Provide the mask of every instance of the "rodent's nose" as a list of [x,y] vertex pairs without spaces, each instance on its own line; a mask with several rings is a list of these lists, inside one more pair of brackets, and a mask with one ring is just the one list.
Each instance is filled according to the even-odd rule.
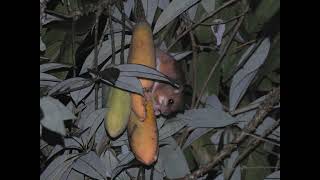
[[160,105],[156,104],[154,104],[154,112],[156,116],[160,115],[161,114]]
[[165,104],[165,97],[161,96],[158,97],[158,102],[160,105]]
[[156,116],[160,115],[161,113],[159,110],[155,110],[154,112]]

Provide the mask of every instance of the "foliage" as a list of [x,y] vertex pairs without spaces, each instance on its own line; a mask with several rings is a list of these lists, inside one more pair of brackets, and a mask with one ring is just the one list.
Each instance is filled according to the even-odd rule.
[[[131,92],[142,94],[142,87],[137,77],[158,80],[178,86],[159,71],[144,66],[126,64],[133,26],[135,22],[135,0],[118,1],[114,0],[70,0],[64,1],[52,0],[40,1],[40,179],[136,179],[167,179],[182,178],[198,170],[205,173],[196,175],[194,179],[226,179],[239,180],[280,178],[280,125],[273,127],[280,122],[280,102],[274,106],[253,133],[248,133],[245,128],[253,120],[259,109],[268,98],[267,94],[280,85],[280,0],[265,0],[261,1],[249,0],[141,0],[147,21],[152,25],[155,44],[170,53],[183,64],[188,82],[194,92],[187,97],[186,110],[171,117],[158,117],[157,122],[159,137],[159,154],[158,161],[150,167],[143,166],[135,161],[128,142],[127,132],[114,139],[110,138],[106,132],[103,123],[106,111],[107,93],[111,86]],[[210,166],[210,163],[232,143],[234,139],[245,132],[247,137],[242,143],[217,165]],[[254,146],[250,153],[245,152]],[[266,134],[272,128],[272,133]]]

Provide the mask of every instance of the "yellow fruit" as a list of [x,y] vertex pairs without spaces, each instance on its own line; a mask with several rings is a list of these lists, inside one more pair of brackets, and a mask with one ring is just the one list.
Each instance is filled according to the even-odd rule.
[[[134,28],[130,47],[128,61],[129,63],[146,65],[147,66],[153,68],[157,67],[156,66],[155,51],[153,39],[152,32],[150,25],[145,21],[141,21],[136,24]],[[140,79],[142,86],[146,89],[150,89],[153,85],[153,81],[144,79]]]
[[131,94],[131,106],[133,111],[139,119],[140,121],[144,121],[146,116],[146,112],[145,103],[146,99],[142,96],[138,94],[132,93]]
[[105,118],[105,127],[109,135],[113,138],[114,138],[120,135],[125,129],[128,123],[128,121],[131,109],[131,105],[130,101],[131,101],[130,93],[126,91],[117,88],[111,87],[110,88],[107,103],[107,112]]
[[146,104],[146,117],[144,121],[143,122],[139,120],[135,113],[131,112],[128,124],[128,136],[130,147],[136,158],[138,160],[144,164],[146,165],[150,165],[156,161],[158,156],[158,132],[157,127],[156,120],[153,109],[152,101],[147,101]]
[[[150,25],[145,21],[141,21],[136,24],[134,28],[131,43],[129,52],[128,61],[129,63],[138,64],[144,65],[153,68],[157,67],[156,66],[155,51],[152,33]],[[132,93],[131,98],[132,96],[132,108],[133,112],[137,115],[140,120],[142,121],[144,120],[146,116],[145,112],[146,112],[144,104],[145,99],[143,96],[136,94]],[[154,83],[152,80],[142,79],[140,79],[141,84],[145,91],[151,91],[151,89]]]

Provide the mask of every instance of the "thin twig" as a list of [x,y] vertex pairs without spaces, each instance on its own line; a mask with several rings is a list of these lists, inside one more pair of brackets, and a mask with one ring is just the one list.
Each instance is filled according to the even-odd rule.
[[256,42],[258,40],[254,39],[252,40],[251,40],[240,45],[234,48],[233,52],[231,53],[234,54],[238,52],[243,48]]
[[[122,20],[120,20],[113,16],[111,16],[112,20],[117,23],[121,24],[123,26],[124,25],[126,29],[129,29],[127,30],[132,31],[132,27],[129,26],[125,24],[125,21],[124,22],[123,24]],[[124,19],[125,20],[125,16]]]
[[198,107],[199,103],[204,92],[210,79],[220,63],[221,63],[227,52],[230,47],[233,40],[233,39],[238,31],[244,19],[244,16],[241,16],[234,29],[231,35],[229,40],[225,46],[225,47],[222,51],[221,56],[220,54],[219,58],[215,64],[212,68],[201,90],[197,101],[195,105],[195,107]]
[[104,38],[104,37],[107,33],[109,22],[110,21],[111,21],[110,17],[108,18],[106,23],[102,34],[99,41],[99,45],[98,52],[100,52],[100,48],[101,49]]
[[[97,50],[98,42],[98,31],[99,19],[101,12],[102,11],[98,11],[96,14],[95,23],[95,28],[94,45],[95,43],[94,48],[94,54],[93,69],[96,71],[98,71],[98,48]],[[95,85],[95,108],[97,111],[98,107],[98,97],[99,85],[97,82]]]
[[[111,63],[114,64],[115,64],[115,45],[114,38],[114,34],[112,22],[113,21],[109,21],[110,31],[111,39],[112,55],[112,59]],[[111,6],[110,4],[108,8],[109,10],[109,17],[111,17],[111,16],[112,12],[111,14],[112,8],[111,10]]]
[[193,34],[191,30],[189,33],[191,39],[192,45],[192,51],[193,55],[192,62],[192,73],[193,71],[192,76],[193,88],[192,101],[191,108],[193,108],[195,104],[196,95],[197,89],[197,83],[196,78],[197,80],[196,74],[197,68],[196,63],[197,65],[197,55],[198,57],[197,50],[197,45]]
[[248,11],[246,11],[238,15],[233,17],[228,20],[220,22],[208,23],[201,23],[200,26],[211,26],[223,24],[227,24],[228,23],[236,20],[240,18],[240,17],[245,15]]
[[131,28],[132,30],[134,26],[134,25],[131,21],[126,15],[125,18],[125,19],[128,23]]
[[[94,58],[93,69],[96,71],[98,71],[98,53],[99,53],[102,46],[104,36],[106,33],[108,25],[108,22],[112,21],[110,17],[108,19],[104,28],[103,32],[100,37],[99,44],[100,45],[97,45],[98,33],[98,29],[99,17],[105,7],[105,5],[98,10],[95,25],[95,37]],[[98,99],[99,87],[99,83],[96,83],[95,86],[95,109],[98,109]],[[108,6],[109,8],[109,4],[107,3]]]
[[240,169],[275,169],[278,167],[274,166],[253,166],[255,167],[242,166],[244,167],[240,167]]
[[74,51],[75,45],[75,19],[76,21],[75,17],[73,17],[72,22],[72,49],[71,47],[72,51],[72,55],[73,69],[73,77],[76,77],[76,66],[75,53],[75,49]]
[[215,46],[216,47],[207,46],[197,45],[197,48],[199,48],[201,52],[202,51],[205,49],[208,49],[213,51],[217,51],[219,48]]
[[121,15],[122,21],[122,27],[121,42],[121,49],[120,60],[120,64],[124,64],[124,52],[125,36],[125,17],[126,15],[124,11],[124,7],[123,2],[118,2],[120,3],[120,7],[122,16]]
[[183,37],[187,34],[193,29],[211,17],[215,15],[222,10],[227,7],[239,1],[240,0],[231,0],[225,3],[221,6],[215,10],[209,13],[204,17],[200,19],[200,21],[194,24],[189,26],[180,36],[175,39],[173,43],[168,46],[168,50],[169,50]]
[[145,170],[142,164],[139,168],[138,175],[137,176],[137,180],[145,180]]
[[257,139],[271,144],[276,146],[280,147],[280,144],[272,141],[265,138],[264,137],[249,133],[243,132],[245,133],[249,136],[253,137]]

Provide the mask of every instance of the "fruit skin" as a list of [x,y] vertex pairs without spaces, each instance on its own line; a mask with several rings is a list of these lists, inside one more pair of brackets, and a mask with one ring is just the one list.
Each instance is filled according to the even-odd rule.
[[144,121],[143,122],[139,120],[135,113],[131,112],[128,124],[128,136],[130,147],[136,158],[138,160],[144,164],[146,165],[150,165],[156,161],[158,156],[158,131],[157,127],[156,120],[153,109],[152,101],[147,101],[146,104],[146,117]]
[[131,105],[130,101],[131,101],[130,93],[126,91],[117,88],[111,87],[110,87],[108,96],[107,105],[108,110],[107,111],[105,117],[105,127],[109,135],[113,138],[117,137],[118,136],[124,131],[127,126],[130,113],[131,109]]
[[[141,20],[136,24],[134,28],[129,51],[128,59],[128,63],[144,65],[156,69],[156,63],[155,50],[153,40],[152,31],[150,25],[145,20]],[[131,106],[133,111],[138,117],[142,121],[144,121],[146,114],[145,106],[142,106],[146,100],[143,96],[136,94],[132,93],[131,98],[132,96]],[[140,79],[141,84],[145,92],[151,92],[154,81],[145,79]]]
[[[149,67],[154,68],[156,67],[155,51],[153,39],[152,32],[150,25],[145,21],[141,21],[136,24],[134,28],[129,51],[128,60],[129,63],[145,65]],[[153,86],[153,82],[152,80],[140,79],[142,85],[144,89],[149,89]]]
[[146,109],[145,107],[146,103],[146,99],[142,96],[138,94],[132,93],[131,94],[131,105],[133,112],[138,117],[140,121],[144,121],[146,117]]

